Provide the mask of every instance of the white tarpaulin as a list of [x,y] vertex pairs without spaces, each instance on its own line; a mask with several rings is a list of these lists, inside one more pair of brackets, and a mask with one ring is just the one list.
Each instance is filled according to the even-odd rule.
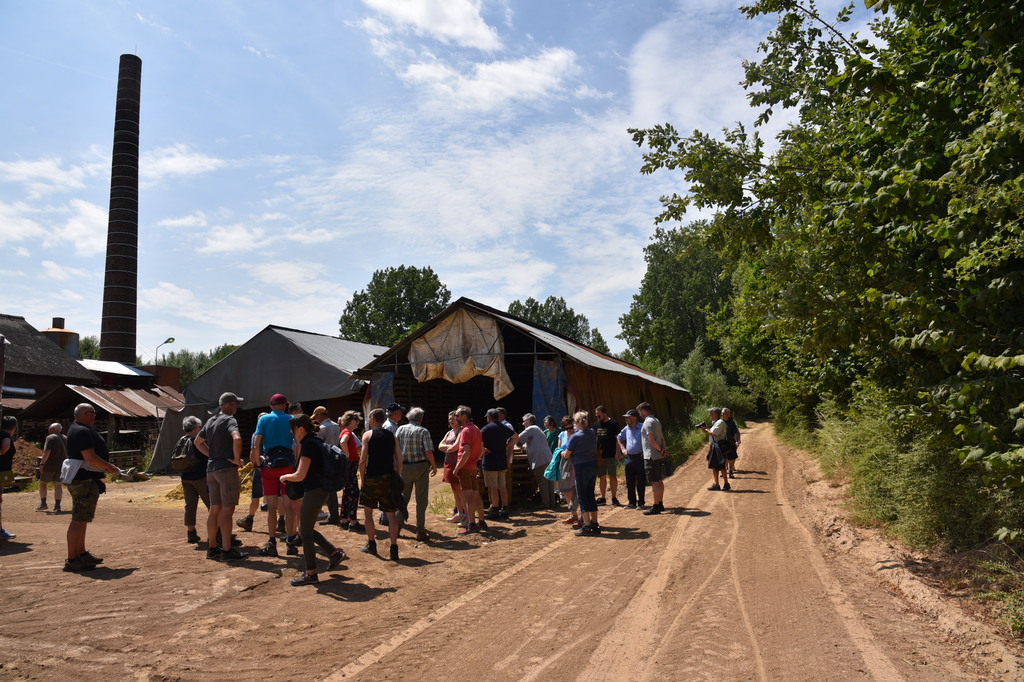
[[494,384],[493,394],[496,401],[515,390],[504,366],[504,342],[496,321],[493,317],[472,312],[464,308],[458,310],[435,327],[412,342],[408,354],[414,376],[421,383],[440,377],[454,384],[465,382],[479,375],[492,377]]

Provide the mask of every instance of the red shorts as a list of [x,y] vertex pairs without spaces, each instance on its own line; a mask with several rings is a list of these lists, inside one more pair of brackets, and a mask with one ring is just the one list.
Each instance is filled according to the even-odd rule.
[[285,495],[285,485],[279,481],[280,477],[287,474],[294,473],[295,469],[290,467],[271,468],[265,467],[260,469],[261,482],[264,496],[278,496]]

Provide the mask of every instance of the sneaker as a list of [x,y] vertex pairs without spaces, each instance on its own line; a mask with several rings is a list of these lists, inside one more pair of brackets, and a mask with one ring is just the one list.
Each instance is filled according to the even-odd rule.
[[53,508],[54,513],[60,513],[63,511],[61,507],[61,501],[57,501],[56,500]]
[[619,507],[623,506],[619,500],[615,497],[613,496],[611,501],[612,505],[612,506]]
[[296,587],[308,585],[315,585],[319,583],[319,579],[317,574],[313,574],[303,573],[303,575],[291,580],[291,585]]
[[0,540],[11,540],[17,537],[16,534],[7,531],[0,528]]
[[509,520],[510,516],[509,512],[507,507],[501,509],[500,515],[500,519],[498,520]]
[[221,550],[218,548],[208,548],[206,552],[206,559],[220,561]]
[[425,530],[417,530],[416,540],[420,542],[425,542],[429,541],[429,536]]
[[104,559],[100,557],[97,557],[86,551],[81,554],[77,557],[80,561],[94,565],[98,565],[103,563]]
[[334,570],[340,563],[348,558],[347,554],[340,548],[336,548],[329,557],[328,570]]
[[722,489],[726,491],[731,490],[731,486],[730,483],[726,482],[722,487]]
[[231,539],[231,546],[234,547],[238,547],[242,546],[242,541],[237,538],[234,534],[232,534]]
[[233,561],[240,561],[248,558],[249,554],[246,552],[241,552],[235,548],[232,548],[226,551],[221,551],[219,560],[228,562]]
[[389,526],[389,521],[386,512],[380,511],[378,519],[378,524],[382,526]]
[[465,535],[479,532],[479,526],[475,523],[471,523],[466,527],[460,528],[457,534]]
[[637,505],[633,503],[629,503],[623,508],[630,509],[636,509],[637,507]]
[[290,542],[286,540],[286,555],[291,556],[297,556],[299,553],[299,544],[296,542]]
[[722,489],[720,487],[717,483],[707,488],[707,490],[712,491],[717,491]]
[[277,533],[286,533],[286,528],[284,516],[280,516],[278,519],[277,527],[276,529]]
[[486,521],[480,521],[478,525],[478,529],[481,531],[485,531],[489,529],[488,525],[487,525]]
[[572,529],[577,530],[578,530],[584,527],[582,520],[578,520],[571,525]]
[[358,533],[362,533],[366,530],[363,525],[356,521],[351,521],[348,527],[349,531]]
[[253,522],[253,517],[248,515],[244,517],[236,520],[236,525],[243,530],[248,532],[252,532]]
[[272,541],[268,541],[257,553],[261,556],[274,557],[278,557],[279,555],[277,547],[277,543]]
[[359,550],[364,553],[373,555],[377,555],[377,546],[375,541],[369,541]]
[[664,510],[663,504],[658,503],[654,503],[650,508],[643,512],[644,515],[656,515],[661,514]]
[[338,525],[341,521],[340,517],[329,517],[319,522],[319,525]]
[[594,534],[599,536],[602,531],[602,528],[599,523],[594,522],[596,523],[591,524],[591,528]]
[[642,511],[647,509],[646,505],[643,502],[639,502],[636,506],[636,510]]
[[399,561],[399,550],[397,544],[390,545],[389,557],[391,561],[395,562]]
[[43,511],[48,509],[47,502],[43,500],[33,509],[36,511]]
[[607,502],[606,498],[602,496],[596,499],[596,504],[600,506],[605,504],[606,506]]
[[81,561],[80,557],[76,557],[75,559],[66,559],[63,567],[63,571],[68,572],[74,572],[89,571],[95,569],[97,565]]
[[488,510],[485,516],[485,519],[490,520],[499,520],[501,516],[501,513],[499,509],[492,508]]
[[578,518],[574,516],[570,516],[565,519],[562,520],[561,523],[566,524],[575,524],[579,522]]
[[188,530],[187,533],[187,542],[190,544],[196,544],[200,542],[200,537],[197,532],[198,531],[192,530]]
[[268,505],[266,502],[262,502],[259,507],[260,512],[267,512],[268,510]]
[[599,531],[596,530],[593,526],[593,524],[588,524],[580,527],[574,534],[576,536],[590,536],[597,535]]

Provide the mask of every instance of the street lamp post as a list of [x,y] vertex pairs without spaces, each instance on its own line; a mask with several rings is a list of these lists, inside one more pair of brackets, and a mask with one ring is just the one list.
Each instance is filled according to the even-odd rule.
[[168,337],[165,341],[159,344],[158,345],[155,352],[155,357],[154,359],[156,364],[159,365],[160,363],[159,352],[160,346],[167,344],[172,343],[176,340],[172,337]]

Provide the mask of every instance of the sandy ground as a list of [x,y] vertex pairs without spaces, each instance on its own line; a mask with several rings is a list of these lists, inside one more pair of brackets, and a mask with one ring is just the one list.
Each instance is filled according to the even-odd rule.
[[[173,479],[110,486],[88,535],[88,547],[107,562],[92,573],[62,573],[67,515],[32,512],[38,493],[5,494],[3,524],[19,538],[0,547],[2,605],[0,679],[236,680],[275,677],[286,679],[463,680],[943,680],[1022,679],[1019,651],[904,571],[897,549],[843,523],[839,492],[818,480],[804,456],[778,444],[768,424],[754,424],[745,434],[733,492],[712,492],[702,457],[695,457],[668,481],[665,514],[651,517],[632,510],[602,507],[603,536],[578,538],[550,512],[525,512],[483,534],[459,538],[443,519],[430,516],[431,542],[418,543],[404,530],[399,564],[359,553],[365,537],[330,527],[326,533],[351,555],[337,571],[322,573],[319,587],[291,588],[287,579],[299,575],[297,558],[254,558],[233,566],[210,561],[185,543],[179,503],[165,499]],[[238,534],[253,554],[263,535],[243,532]]]

